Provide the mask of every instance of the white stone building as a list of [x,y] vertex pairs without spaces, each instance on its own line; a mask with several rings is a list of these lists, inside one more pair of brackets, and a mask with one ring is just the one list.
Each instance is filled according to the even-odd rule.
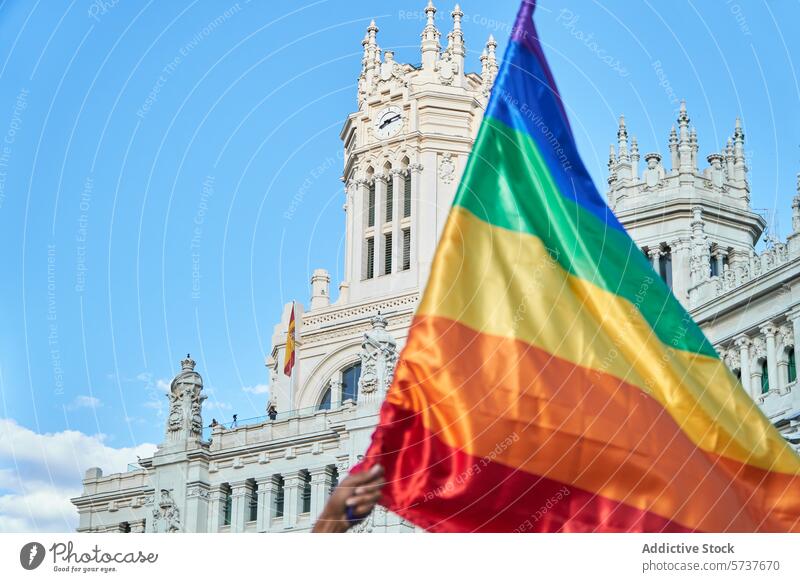
[[[392,51],[379,49],[374,21],[367,30],[358,89],[358,107],[343,126],[346,239],[345,266],[337,302],[330,302],[330,276],[321,268],[312,274],[309,310],[295,303],[297,358],[291,379],[283,374],[286,333],[292,304],[287,304],[273,334],[272,352],[266,359],[277,418],[266,417],[204,430],[202,380],[188,355],[172,383],[165,439],[155,454],[130,472],[104,476],[98,467],[87,470],[82,496],[73,499],[80,516],[78,531],[280,532],[309,530],[330,491],[366,449],[399,352],[428,273],[437,242],[484,111],[497,68],[494,39],[490,37],[480,58],[481,74],[465,72],[465,48],[458,5],[452,13],[452,27],[444,43],[434,21],[435,8],[429,2],[421,42],[421,65],[399,64]],[[753,250],[765,227],[765,220],[750,209],[743,132],[738,122],[726,151],[708,156],[709,169],[698,170],[698,140],[684,108],[669,138],[670,170],[665,169],[659,154],[645,154],[646,167],[640,170],[638,148],[621,119],[616,148],[611,148],[608,203],[661,274],[773,421],[792,439],[799,410],[794,351],[795,340],[800,338],[800,196],[793,201],[793,234],[786,245],[772,240],[760,255]],[[415,527],[379,507],[358,529],[362,531],[415,531]]]

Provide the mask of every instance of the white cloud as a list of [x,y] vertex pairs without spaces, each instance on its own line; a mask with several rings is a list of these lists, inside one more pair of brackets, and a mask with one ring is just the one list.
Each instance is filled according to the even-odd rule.
[[73,410],[81,408],[97,408],[103,405],[99,398],[92,396],[80,395],[75,398],[68,406],[69,409]]
[[254,394],[265,394],[269,393],[269,386],[266,384],[258,384],[254,386],[246,386],[242,388],[243,392]]
[[69,499],[81,493],[83,476],[88,468],[98,466],[107,474],[126,470],[127,464],[136,460],[136,456],[147,457],[153,454],[156,445],[144,444],[132,447],[113,448],[105,444],[106,434],[88,435],[79,431],[67,430],[56,433],[38,433],[21,426],[11,419],[0,418],[0,532],[72,531],[77,526],[77,514]]

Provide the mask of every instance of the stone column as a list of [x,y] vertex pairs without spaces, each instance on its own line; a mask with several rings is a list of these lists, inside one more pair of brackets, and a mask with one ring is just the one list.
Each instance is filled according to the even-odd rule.
[[355,181],[353,204],[353,226],[352,269],[351,267],[352,277],[350,283],[364,279],[366,275],[365,262],[365,232],[368,222],[367,216],[368,210],[368,198],[369,182],[364,178],[360,178]]
[[360,235],[354,230],[356,210],[355,201],[357,197],[356,193],[358,186],[356,181],[351,179],[346,182],[345,191],[345,201],[343,205],[343,209],[346,214],[346,236],[344,274],[344,283],[349,285],[355,279],[353,258],[354,254],[354,246],[360,242]]
[[[422,206],[423,202],[422,185],[422,177],[423,165],[419,163],[411,163],[408,169],[411,182],[411,243],[410,256],[411,268],[416,271],[421,261],[427,261],[427,254],[420,251],[423,234],[423,227]],[[435,182],[433,182],[432,193],[435,193]],[[432,226],[435,230],[435,219]],[[434,232],[433,235],[435,237],[439,235]],[[431,266],[428,263],[427,268]],[[432,251],[430,254],[432,259]]]
[[765,336],[767,352],[767,361],[769,380],[769,389],[778,388],[778,373],[777,362],[776,339],[777,328],[771,323],[769,323],[760,328],[761,333]]
[[258,492],[257,532],[264,532],[269,531],[271,527],[273,514],[273,508],[276,490],[275,483],[273,477],[269,476],[270,477],[260,478],[256,480]]
[[374,275],[377,277],[385,274],[384,265],[384,239],[383,226],[385,222],[385,208],[387,193],[387,184],[390,177],[384,173],[380,172],[375,174],[375,247],[375,260]]
[[740,353],[740,370],[741,382],[746,392],[750,395],[755,398],[756,394],[753,388],[750,366],[750,349],[751,341],[746,335],[736,337],[735,344],[739,349]]
[[676,298],[681,302],[684,307],[688,309],[688,290],[690,286],[690,239],[680,238],[669,242],[672,252],[672,291]]
[[311,501],[310,516],[313,523],[320,514],[328,497],[332,483],[333,472],[331,467],[326,466],[310,470],[311,480]]
[[225,499],[226,493],[222,486],[219,485],[212,488],[209,493],[210,501],[210,507],[209,526],[208,531],[214,533],[218,532],[224,523]]
[[656,274],[656,275],[660,276],[660,262],[661,250],[658,248],[648,250],[648,255],[651,261],[652,266]]
[[331,410],[337,409],[341,406],[342,392],[342,382],[339,376],[339,374],[337,371],[337,375],[330,379],[329,384],[331,392]]
[[240,481],[231,484],[232,496],[231,523],[230,531],[233,533],[245,532],[245,525],[249,508],[249,501],[252,490],[252,484],[248,481]]
[[301,473],[295,473],[291,475],[284,476],[284,512],[283,529],[291,529],[295,527],[298,519],[300,499],[299,491],[302,478]]
[[187,487],[186,498],[186,509],[184,519],[185,532],[206,532],[208,528],[209,492],[207,484],[199,484],[195,483]]
[[796,359],[799,354],[800,356],[800,308],[796,308],[787,314],[787,318],[788,318],[792,325],[794,340],[794,347]]
[[400,271],[402,266],[402,237],[400,224],[402,220],[405,170],[396,169],[391,172],[393,183],[393,191],[394,197],[393,208],[394,214],[392,226],[393,249],[392,264],[392,272],[396,273]]
[[717,249],[715,255],[715,259],[717,266],[717,276],[722,277],[724,272],[724,259],[727,254],[727,251],[723,249]]

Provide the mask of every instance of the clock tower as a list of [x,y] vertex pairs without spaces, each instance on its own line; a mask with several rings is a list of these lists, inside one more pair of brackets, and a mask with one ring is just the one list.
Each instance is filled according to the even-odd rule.
[[437,243],[484,112],[498,67],[495,40],[490,36],[480,56],[480,72],[466,72],[466,47],[461,27],[463,14],[457,4],[451,12],[451,29],[444,39],[436,25],[436,8],[430,1],[424,11],[425,20],[417,65],[401,62],[393,50],[378,46],[378,27],[373,20],[365,32],[354,111],[347,116],[340,134],[344,149],[344,203],[346,238],[343,275],[337,300],[331,301],[329,273],[318,268],[311,278],[311,300],[306,311],[302,303],[295,303],[297,351],[291,378],[283,373],[286,335],[292,304],[287,304],[273,335],[273,349],[266,362],[270,372],[270,398],[280,412],[344,406],[350,401],[358,405],[355,413],[364,429],[348,428],[355,451],[364,449],[375,422],[379,403],[391,377],[396,356],[405,341],[409,325],[426,282]]
[[483,115],[492,81],[497,72],[496,43],[490,36],[481,57],[481,74],[465,72],[466,48],[461,27],[463,14],[457,4],[452,12],[452,29],[446,37],[446,47],[435,23],[436,8],[430,1],[425,9],[426,24],[421,34],[421,62],[415,65],[400,63],[391,49],[382,50],[378,43],[378,28],[373,20],[363,40],[363,55],[358,83],[357,110],[348,116],[341,133],[345,151],[344,179],[345,184],[346,240],[344,279],[340,285],[340,301],[351,302],[423,288],[438,239]]

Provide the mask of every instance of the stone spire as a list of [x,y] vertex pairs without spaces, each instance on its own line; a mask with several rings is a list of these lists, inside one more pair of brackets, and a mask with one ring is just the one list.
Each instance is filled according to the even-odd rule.
[[679,173],[692,173],[692,149],[691,138],[689,128],[689,124],[690,120],[687,112],[685,100],[681,100],[678,122],[679,129],[678,134],[679,138],[678,145],[679,169]]
[[698,144],[696,128],[693,127],[690,132],[691,159],[692,169],[696,171],[698,166],[698,158],[699,144]]
[[733,152],[734,156],[734,178],[740,185],[745,183],[747,170],[745,162],[744,145],[744,133],[742,128],[741,119],[737,116],[733,138],[733,144],[734,148]]
[[428,4],[425,9],[425,12],[427,20],[426,25],[421,35],[422,68],[431,72],[435,69],[436,63],[439,57],[441,47],[439,41],[440,37],[440,33],[436,26],[434,21],[436,9],[431,0],[429,0]]
[[366,41],[364,54],[365,66],[365,77],[368,88],[372,86],[377,67],[380,61],[380,53],[377,44],[377,34],[379,30],[373,18],[367,29]]
[[678,172],[680,164],[678,150],[678,139],[676,129],[674,125],[673,125],[670,132],[669,141],[670,160],[671,166],[671,171]]
[[483,83],[483,94],[488,95],[492,87],[497,74],[498,68],[496,56],[496,51],[497,43],[492,34],[490,34],[481,57],[482,70],[481,75]]
[[729,181],[733,181],[735,176],[734,159],[734,152],[733,139],[729,137],[727,143],[724,156],[725,158],[725,165],[727,177]]
[[455,56],[461,56],[462,60],[461,64],[463,65],[463,57],[466,51],[465,48],[463,33],[461,26],[462,19],[464,14],[461,10],[459,5],[456,4],[451,14],[453,21],[453,29],[448,35],[448,45],[447,49]]
[[624,117],[622,114],[619,119],[619,124],[617,133],[619,157],[620,162],[624,162],[629,160],[628,153],[628,135]]
[[794,234],[800,234],[800,173],[797,174],[796,194],[792,202],[792,229]]
[[630,156],[632,169],[631,170],[632,174],[632,178],[637,179],[638,177],[638,166],[640,158],[637,138],[633,135],[631,138],[631,151]]

